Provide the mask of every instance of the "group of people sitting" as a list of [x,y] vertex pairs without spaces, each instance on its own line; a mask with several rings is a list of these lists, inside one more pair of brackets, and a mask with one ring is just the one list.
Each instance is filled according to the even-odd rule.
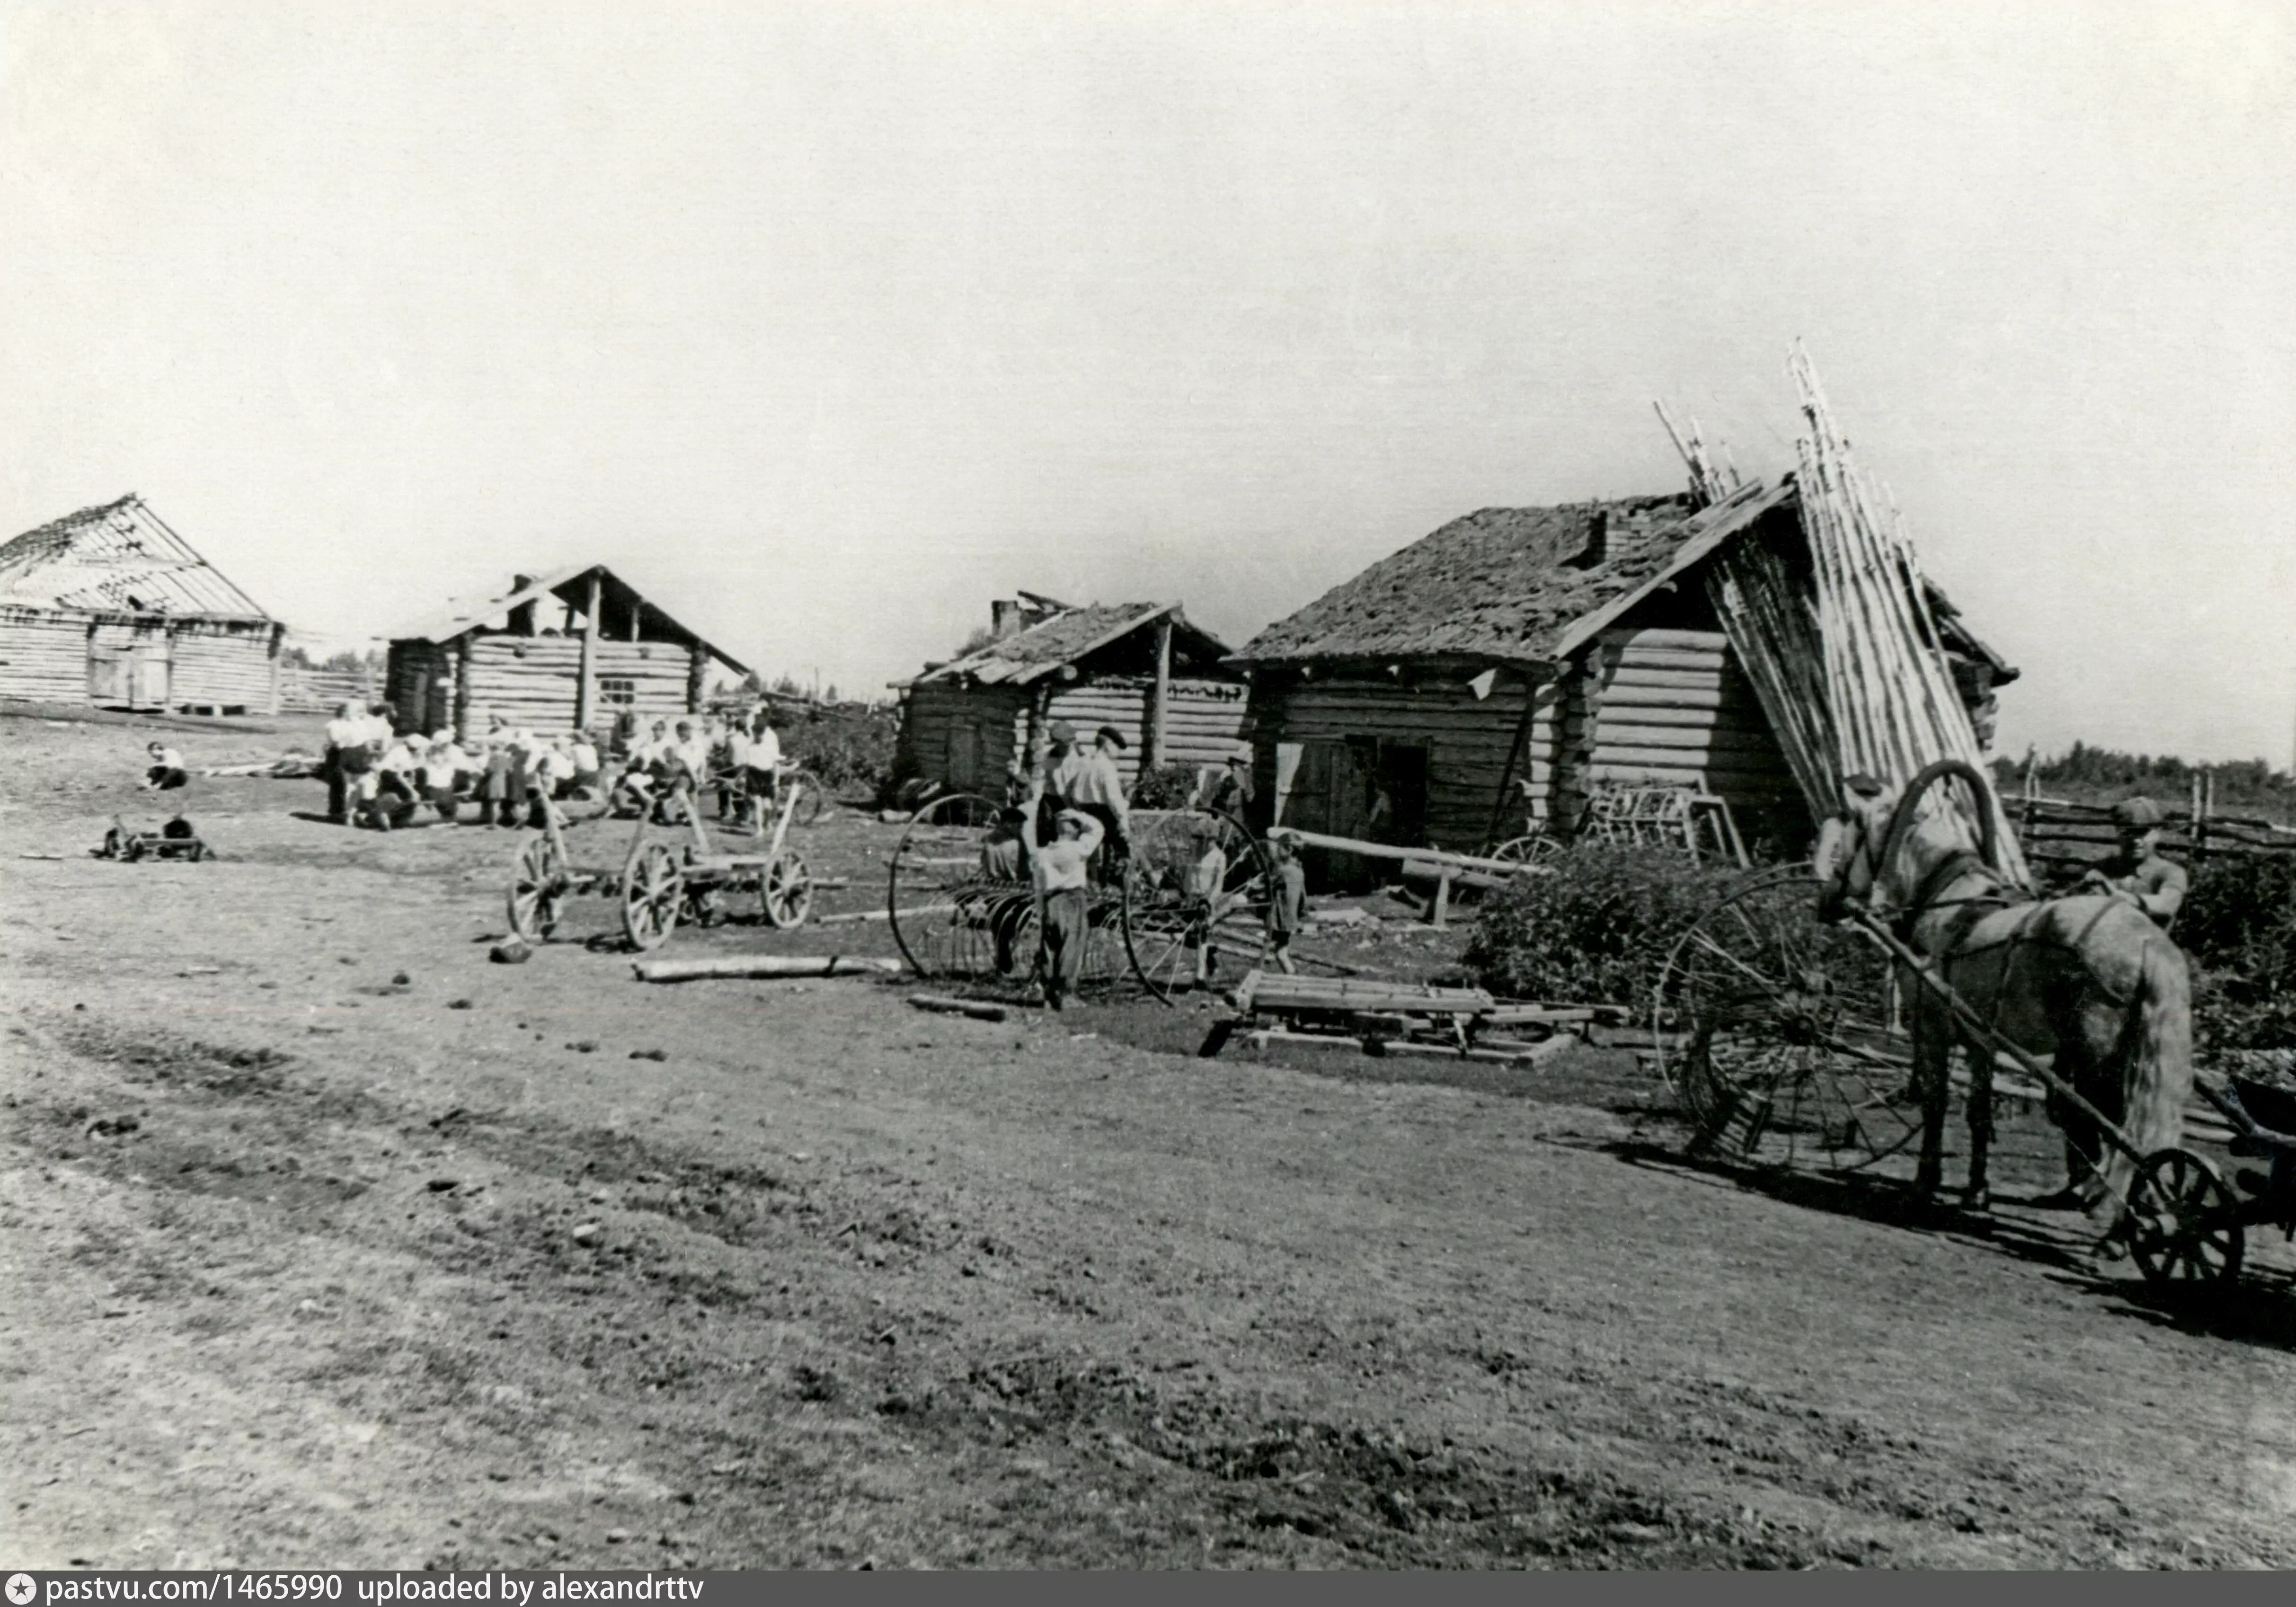
[[485,735],[462,742],[451,730],[401,734],[392,705],[345,702],[326,727],[324,771],[329,785],[329,819],[386,831],[423,823],[426,809],[443,824],[455,824],[468,803],[479,806],[474,824],[509,827],[543,824],[549,802],[586,801],[676,824],[689,818],[696,797],[712,783],[718,790],[720,816],[757,829],[759,808],[776,796],[780,743],[762,709],[752,722],[718,722],[709,717],[657,720],[644,733],[636,716],[626,713],[603,746],[586,730],[544,735],[492,715]]

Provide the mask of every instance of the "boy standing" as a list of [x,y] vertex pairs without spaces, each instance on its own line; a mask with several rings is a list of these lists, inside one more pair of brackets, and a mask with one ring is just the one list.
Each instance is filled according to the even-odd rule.
[[1303,922],[1306,898],[1305,872],[1298,862],[1295,846],[1288,837],[1270,836],[1269,846],[1275,862],[1270,922],[1271,957],[1281,971],[1292,975],[1296,970],[1289,948]]
[[1060,809],[1055,818],[1055,837],[1048,842],[1042,838],[1040,817],[1032,807],[1027,819],[1033,882],[1039,913],[1040,945],[1039,967],[1048,1008],[1060,1012],[1081,979],[1088,927],[1088,864],[1105,834],[1099,821],[1076,809]]

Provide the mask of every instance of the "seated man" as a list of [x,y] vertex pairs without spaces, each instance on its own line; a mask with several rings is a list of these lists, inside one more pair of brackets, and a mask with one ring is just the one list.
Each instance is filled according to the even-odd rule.
[[150,761],[143,785],[151,790],[172,790],[185,786],[189,777],[181,753],[157,742],[148,744],[147,751]]
[[441,730],[431,734],[427,750],[423,755],[418,778],[422,799],[437,810],[442,822],[452,824],[457,818],[460,802],[472,766],[469,757],[457,744],[451,731]]
[[586,732],[576,732],[566,752],[573,766],[573,775],[567,794],[570,798],[585,800],[594,800],[603,795],[603,767],[600,752]]
[[359,810],[367,823],[378,830],[389,831],[410,818],[418,804],[417,773],[422,764],[413,748],[404,740],[394,738],[373,769],[361,777],[358,791]]

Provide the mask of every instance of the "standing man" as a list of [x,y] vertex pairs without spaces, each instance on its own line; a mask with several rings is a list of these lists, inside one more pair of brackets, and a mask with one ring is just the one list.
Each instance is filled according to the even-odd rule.
[[762,832],[765,806],[778,804],[779,767],[782,762],[782,748],[778,734],[771,721],[770,706],[761,706],[757,713],[746,754],[748,812],[752,832]]
[[1248,749],[1231,753],[1226,759],[1223,771],[1211,783],[1207,791],[1201,807],[1210,812],[1227,815],[1240,822],[1248,820],[1250,808],[1255,795],[1251,775],[1252,755]]
[[2165,814],[2151,799],[2140,796],[2124,799],[2113,807],[2112,816],[2118,840],[2114,853],[2083,874],[2081,891],[2106,893],[2134,905],[2165,930],[2170,928],[2189,888],[2189,875],[2184,866],[2159,854]]
[[1059,1013],[1080,980],[1088,932],[1088,865],[1104,834],[1099,820],[1075,808],[1060,809],[1055,816],[1055,836],[1048,841],[1041,832],[1037,797],[1030,798],[1027,816],[1033,885],[1039,914],[1040,947],[1038,967],[1048,1008]]
[[1092,750],[1081,756],[1067,783],[1067,806],[1097,818],[1111,846],[1111,857],[1119,863],[1129,856],[1128,807],[1117,757],[1128,745],[1121,731],[1113,726],[1099,726]]
[[348,819],[348,797],[356,776],[366,770],[366,720],[357,702],[347,701],[340,705],[335,717],[324,727],[325,753],[324,771],[328,784],[328,817],[332,823],[342,824]]

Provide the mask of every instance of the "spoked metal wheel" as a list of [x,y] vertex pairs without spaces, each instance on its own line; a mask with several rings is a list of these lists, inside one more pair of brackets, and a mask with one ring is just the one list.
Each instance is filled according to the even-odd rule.
[[[994,800],[976,794],[950,794],[930,801],[914,816],[895,849],[889,874],[889,914],[896,945],[919,975],[939,979],[1024,982],[1035,974],[1038,947],[1038,920],[1022,827]],[[1125,969],[1119,890],[1095,885],[1089,898],[1082,980],[1104,983]]]
[[648,844],[625,873],[621,892],[624,931],[632,946],[641,950],[652,950],[665,941],[676,925],[685,897],[684,873],[669,849],[660,843]]
[[1231,982],[1261,963],[1268,946],[1275,877],[1267,849],[1237,822],[1223,814],[1183,809],[1152,816],[1134,812],[1132,853],[1124,881],[1121,922],[1126,952],[1135,975],[1156,997],[1168,1004],[1180,991],[1217,985],[1224,970]]
[[531,837],[518,852],[506,900],[509,926],[519,938],[530,944],[539,944],[552,934],[562,912],[567,876],[566,868],[551,837],[545,833]]
[[2244,1255],[2244,1231],[2238,1201],[2215,1168],[2207,1160],[2179,1148],[2154,1152],[2141,1163],[2131,1189],[2126,1229],[2130,1255],[2147,1282],[2157,1286],[2224,1286],[2237,1281]]
[[891,857],[887,904],[893,937],[902,955],[921,976],[947,979],[1029,976],[1037,947],[1034,902],[1022,842],[1014,826],[999,824],[1000,806],[980,794],[951,794],[929,802],[912,818]]
[[809,913],[813,883],[804,858],[792,849],[783,849],[765,869],[759,883],[761,911],[766,921],[777,929],[787,930],[801,926]]
[[1807,865],[1765,873],[1732,894],[1697,921],[1677,942],[1660,974],[1654,1023],[1663,1072],[1699,1126],[1693,1148],[1739,1160],[1844,1171],[1870,1167],[1915,1144],[1922,1120],[1908,1037],[1897,1022],[1888,961],[1861,936],[1816,919],[1816,885]]

